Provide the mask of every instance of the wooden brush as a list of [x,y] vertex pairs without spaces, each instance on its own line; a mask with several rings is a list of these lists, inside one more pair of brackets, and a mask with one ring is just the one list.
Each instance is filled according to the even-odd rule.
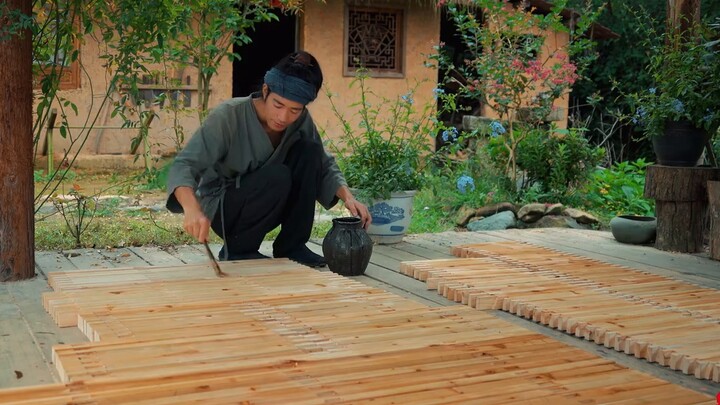
[[218,262],[214,256],[207,242],[207,240],[204,244],[206,251],[216,275],[219,277],[224,277],[228,276],[228,274],[223,272],[220,267]]

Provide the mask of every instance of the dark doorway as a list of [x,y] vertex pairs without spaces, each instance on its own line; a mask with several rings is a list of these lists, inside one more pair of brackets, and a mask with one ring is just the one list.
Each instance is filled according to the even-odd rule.
[[[447,9],[443,8],[441,12],[440,39],[443,54],[451,61],[454,66],[463,66],[466,59],[471,57],[460,33]],[[443,112],[437,118],[449,127],[455,127],[458,131],[462,130],[462,115],[479,115],[481,104],[477,100],[459,97],[455,100],[456,108],[451,111],[444,111],[442,100],[438,99],[438,110]],[[446,93],[458,93],[461,86],[469,84],[467,80],[458,70],[448,71],[441,68],[438,72],[438,86]],[[439,132],[436,137],[436,149],[442,148],[446,143],[441,136],[443,132]],[[473,13],[478,20],[482,21],[483,16],[481,10],[467,9],[466,12]]]
[[233,62],[233,97],[242,97],[259,90],[263,82],[264,74],[277,62],[286,55],[296,50],[296,16],[283,14],[279,9],[274,9],[275,14],[279,17],[277,21],[263,22],[256,25],[254,31],[249,33],[252,43],[241,46],[235,45],[233,51],[242,58]]

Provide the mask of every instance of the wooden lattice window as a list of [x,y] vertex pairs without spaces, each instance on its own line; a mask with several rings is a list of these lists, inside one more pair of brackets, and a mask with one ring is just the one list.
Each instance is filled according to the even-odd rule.
[[344,75],[352,75],[360,68],[367,69],[371,76],[397,77],[403,77],[404,70],[403,61],[404,19],[403,10],[398,8],[384,8],[347,5],[346,10],[344,66]]
[[[35,9],[35,15],[39,26],[43,27],[41,31],[33,36],[33,42],[34,88],[40,88],[42,80],[45,76],[59,74],[58,90],[80,89],[80,68],[79,63],[80,43],[79,38],[63,30],[64,35],[60,36],[56,25],[58,20],[63,24],[73,12],[66,9],[57,10],[52,2],[43,2],[43,6]],[[74,31],[80,31],[80,25],[76,20]]]

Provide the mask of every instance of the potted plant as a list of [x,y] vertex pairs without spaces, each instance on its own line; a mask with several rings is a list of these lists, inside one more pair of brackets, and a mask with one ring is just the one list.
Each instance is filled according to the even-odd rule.
[[716,33],[713,26],[699,23],[691,25],[685,32],[672,28],[660,35],[650,29],[649,43],[652,55],[646,68],[654,84],[646,90],[631,95],[631,104],[634,108],[633,123],[641,126],[645,135],[651,139],[659,164],[674,166],[695,166],[710,138],[717,130],[720,120],[720,58],[716,50],[717,43],[710,41]]
[[374,242],[384,244],[400,242],[410,224],[414,195],[423,185],[424,157],[429,154],[434,128],[433,109],[431,105],[427,105],[418,110],[415,105],[414,96],[417,86],[392,100],[379,95],[367,87],[367,72],[359,72],[350,85],[351,93],[357,93],[360,99],[350,104],[346,110],[353,113],[349,119],[335,105],[333,93],[326,91],[332,110],[340,122],[343,132],[330,146],[347,181],[357,198],[367,204],[374,220],[367,231]]

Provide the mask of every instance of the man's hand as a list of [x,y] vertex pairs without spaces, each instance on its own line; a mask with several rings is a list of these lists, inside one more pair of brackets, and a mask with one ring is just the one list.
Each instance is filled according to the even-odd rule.
[[352,215],[361,219],[363,228],[366,230],[372,221],[372,218],[367,207],[363,204],[352,197],[344,202],[346,207]]
[[372,222],[372,218],[367,207],[363,204],[355,199],[347,186],[341,186],[338,190],[336,194],[344,203],[346,208],[350,211],[351,215],[355,216],[360,218],[362,222],[363,228],[367,229],[371,222]]
[[191,235],[201,243],[204,243],[208,241],[209,232],[211,223],[201,210],[195,210],[191,211],[185,211],[183,226],[186,232]]
[[192,188],[184,186],[182,186],[175,189],[174,194],[183,208],[184,216],[183,226],[186,232],[196,238],[200,243],[204,243],[208,241],[209,232],[211,224],[209,219],[205,216],[198,201],[195,196]]

